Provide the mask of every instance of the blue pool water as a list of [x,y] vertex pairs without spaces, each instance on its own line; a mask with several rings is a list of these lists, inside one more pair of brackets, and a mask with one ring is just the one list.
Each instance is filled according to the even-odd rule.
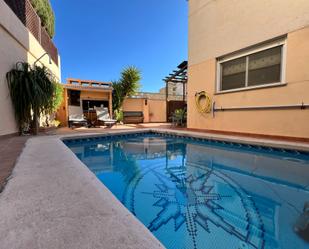
[[277,248],[296,249],[309,248],[309,244],[296,235],[293,231],[293,226],[303,207],[305,201],[309,201],[309,154],[297,151],[276,149],[272,148],[229,143],[173,136],[156,133],[137,134],[101,137],[89,139],[68,140],[64,141],[67,145],[111,191],[162,243],[168,249],[187,249],[226,248],[233,249],[262,248]]

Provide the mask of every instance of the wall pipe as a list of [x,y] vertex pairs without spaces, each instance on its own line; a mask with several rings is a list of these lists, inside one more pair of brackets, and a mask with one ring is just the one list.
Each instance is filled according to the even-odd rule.
[[214,101],[212,110],[213,118],[215,112],[224,111],[232,111],[259,110],[263,110],[282,109],[301,109],[301,110],[305,109],[309,107],[309,104],[305,104],[303,103],[299,104],[283,105],[277,105],[259,106],[253,106],[235,107],[220,107],[216,108],[215,103]]

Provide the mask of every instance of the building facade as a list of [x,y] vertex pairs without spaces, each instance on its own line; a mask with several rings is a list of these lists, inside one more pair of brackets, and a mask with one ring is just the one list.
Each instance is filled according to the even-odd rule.
[[[188,127],[190,128],[263,135],[303,138],[309,139],[309,14],[309,1],[305,0],[292,1],[270,0],[189,0],[189,20],[188,117]],[[202,113],[197,110],[195,94],[205,90],[214,105],[211,113]]]
[[63,100],[56,114],[56,118],[60,123],[61,126],[68,126],[68,121],[70,116],[79,113],[83,113],[89,122],[93,122],[97,119],[95,107],[106,107],[109,111],[110,117],[112,117],[112,92],[113,90],[111,82],[102,82],[91,80],[71,79],[67,79],[67,83],[62,85],[64,89],[63,94]]
[[48,55],[41,58],[37,65],[45,65],[54,75],[59,81],[61,77],[60,64],[60,59],[56,48],[47,34],[44,28],[41,27],[39,18],[28,0],[0,0],[0,118],[0,136],[18,133],[18,131],[13,108],[6,80],[6,73],[12,69],[17,62],[27,62],[31,65],[44,54],[47,53],[51,56],[51,64]]

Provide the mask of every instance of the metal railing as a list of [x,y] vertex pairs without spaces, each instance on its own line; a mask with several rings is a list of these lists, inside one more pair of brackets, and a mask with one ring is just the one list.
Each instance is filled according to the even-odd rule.
[[112,88],[112,83],[110,82],[102,82],[90,80],[73,79],[69,78],[71,79],[67,79],[67,85],[84,87],[88,87],[105,88]]

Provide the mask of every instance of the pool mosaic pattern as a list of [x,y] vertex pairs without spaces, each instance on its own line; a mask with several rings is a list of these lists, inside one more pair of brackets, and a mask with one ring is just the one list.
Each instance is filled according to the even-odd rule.
[[[136,134],[106,136],[64,141],[67,145],[133,214],[169,249],[180,249],[229,248],[233,249],[262,248],[278,248],[295,249],[308,248],[308,244],[297,236],[293,231],[293,226],[302,209],[304,202],[309,200],[309,192],[307,188],[309,184],[309,155],[305,152],[231,143],[157,133],[140,133]],[[293,167],[294,176],[290,177],[290,172],[282,179],[276,171],[264,172],[264,167],[261,163],[268,167],[273,164],[284,170]]]

